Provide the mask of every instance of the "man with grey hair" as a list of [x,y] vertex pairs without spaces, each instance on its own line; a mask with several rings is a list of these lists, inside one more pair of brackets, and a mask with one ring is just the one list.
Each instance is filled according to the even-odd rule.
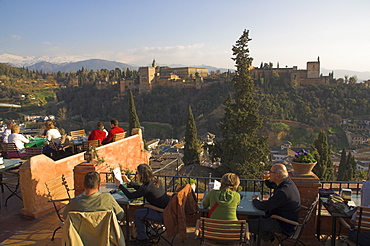
[[[265,217],[261,221],[261,237],[264,241],[273,240],[273,232],[282,233],[289,236],[294,232],[294,226],[283,221],[272,219],[270,215],[278,215],[293,221],[298,221],[300,205],[300,194],[294,182],[290,179],[285,165],[281,164],[276,164],[271,167],[270,171],[265,172],[264,175],[270,175],[269,180],[264,181],[268,187],[274,189],[273,195],[267,201],[260,201],[258,196],[253,196],[253,205],[258,209],[265,211]],[[252,219],[248,221],[250,231],[253,233],[258,234],[258,220]]]
[[100,184],[100,176],[96,171],[91,171],[86,174],[84,178],[84,187],[85,191],[71,200],[69,204],[64,208],[63,215],[64,219],[66,219],[69,211],[90,212],[101,211],[105,211],[112,210],[116,215],[118,220],[121,220],[124,216],[124,212],[117,202],[110,193],[103,193],[99,192]]
[[12,133],[11,130],[11,129],[14,124],[14,122],[10,121],[7,123],[7,127],[2,134],[2,137],[3,143],[8,143],[8,138],[11,133]]

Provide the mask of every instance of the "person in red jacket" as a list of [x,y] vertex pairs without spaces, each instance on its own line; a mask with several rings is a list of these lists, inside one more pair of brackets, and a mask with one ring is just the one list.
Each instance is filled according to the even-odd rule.
[[107,138],[103,141],[103,144],[107,144],[108,143],[113,142],[114,134],[121,133],[125,132],[126,131],[122,128],[118,126],[118,120],[114,118],[110,121],[111,128],[108,133],[108,134]]
[[105,138],[107,137],[108,133],[104,128],[104,126],[103,122],[99,121],[97,124],[97,129],[92,131],[91,132],[88,138],[88,140],[100,140],[100,144],[102,144]]

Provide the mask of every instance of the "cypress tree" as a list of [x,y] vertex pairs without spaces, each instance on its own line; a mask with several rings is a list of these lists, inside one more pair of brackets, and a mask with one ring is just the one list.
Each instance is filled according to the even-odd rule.
[[225,107],[225,112],[224,116],[221,120],[220,125],[223,138],[220,144],[221,152],[221,165],[218,169],[220,175],[229,172],[233,172],[243,178],[258,178],[266,167],[261,163],[267,163],[269,154],[269,151],[266,138],[257,138],[258,129],[262,126],[262,119],[258,112],[259,105],[254,98],[255,91],[253,78],[251,78],[249,69],[253,59],[249,55],[248,43],[251,39],[249,37],[249,31],[244,30],[243,33],[232,49],[237,70],[232,79],[234,93],[227,98],[224,103]]
[[131,135],[131,132],[133,128],[140,128],[140,124],[139,119],[136,112],[136,109],[132,92],[130,89],[129,96],[129,135]]
[[326,134],[324,130],[320,130],[318,136],[314,141],[314,146],[317,152],[318,152],[318,156],[316,157],[317,161],[317,163],[313,171],[319,177],[321,181],[322,180],[330,181],[334,179],[334,172],[332,159],[330,154],[331,152],[331,147],[328,143],[328,139]]
[[356,161],[354,156],[351,151],[349,151],[347,161],[347,165],[348,169],[347,174],[347,180],[345,181],[356,181]]
[[186,127],[185,138],[184,153],[183,162],[187,165],[197,163],[195,164],[200,164],[200,156],[199,154],[200,142],[197,138],[197,130],[192,110],[190,106],[188,108],[188,117]]
[[342,150],[340,162],[338,170],[337,180],[340,181],[346,181],[347,163],[346,149],[344,147]]

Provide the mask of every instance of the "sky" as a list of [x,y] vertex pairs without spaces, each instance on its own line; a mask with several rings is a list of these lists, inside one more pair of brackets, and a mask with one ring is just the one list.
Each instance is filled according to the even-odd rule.
[[344,69],[358,71],[370,71],[370,0],[312,0],[308,1],[286,0],[159,0],[38,0],[0,0],[0,55],[7,54],[25,57],[48,57],[65,61],[76,61],[97,58],[140,66],[148,66],[154,58],[159,65],[181,64],[188,66],[206,65],[221,68],[235,68],[231,49],[242,34],[243,30],[249,30],[250,39],[249,47],[254,66],[260,66],[260,62],[272,62],[275,67],[278,61],[281,68],[296,66],[300,69],[306,69],[306,61],[315,61],[320,56],[321,67],[328,69]]

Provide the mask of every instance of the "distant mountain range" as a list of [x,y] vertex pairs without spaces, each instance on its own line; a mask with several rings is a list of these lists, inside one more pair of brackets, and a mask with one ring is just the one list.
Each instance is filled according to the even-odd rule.
[[[82,60],[80,57],[56,57],[52,58],[43,56],[44,57],[25,57],[8,54],[0,54],[0,63],[4,63],[19,67],[24,67],[35,70],[46,72],[75,72],[82,68],[95,71],[97,70],[104,69],[112,70],[118,68],[125,70],[128,68],[136,70],[140,67],[135,65],[118,62],[99,59]],[[346,74],[350,77],[356,75],[359,82],[370,79],[370,71],[362,72],[347,70],[333,70],[321,68],[321,74],[326,75],[333,71],[334,73],[334,78],[343,78]],[[219,68],[210,66],[204,65],[192,65],[189,67],[199,67],[206,68],[210,71],[215,71],[219,69],[222,73],[230,70],[225,68]],[[174,64],[169,65],[163,64],[158,64],[159,66],[180,67],[187,67],[190,65]]]
[[[36,70],[46,72],[68,72],[77,71],[83,68],[87,70],[92,70],[94,71],[104,69],[112,70],[118,68],[126,70],[128,68],[136,70],[140,67],[139,66],[113,61],[104,60],[100,59],[93,59],[77,61],[68,62],[64,62],[62,57],[53,58],[43,57],[24,57],[7,54],[2,54],[0,57],[0,63],[5,63],[14,66],[19,67],[23,67],[28,68],[32,70]],[[222,73],[229,70],[225,68],[218,68],[210,66],[204,65],[193,65],[189,67],[199,67],[206,68],[210,71],[215,71],[219,69]],[[159,66],[180,67],[186,67],[189,65],[175,64],[168,65],[164,64],[158,64]],[[70,60],[70,58],[66,58],[66,60]]]

